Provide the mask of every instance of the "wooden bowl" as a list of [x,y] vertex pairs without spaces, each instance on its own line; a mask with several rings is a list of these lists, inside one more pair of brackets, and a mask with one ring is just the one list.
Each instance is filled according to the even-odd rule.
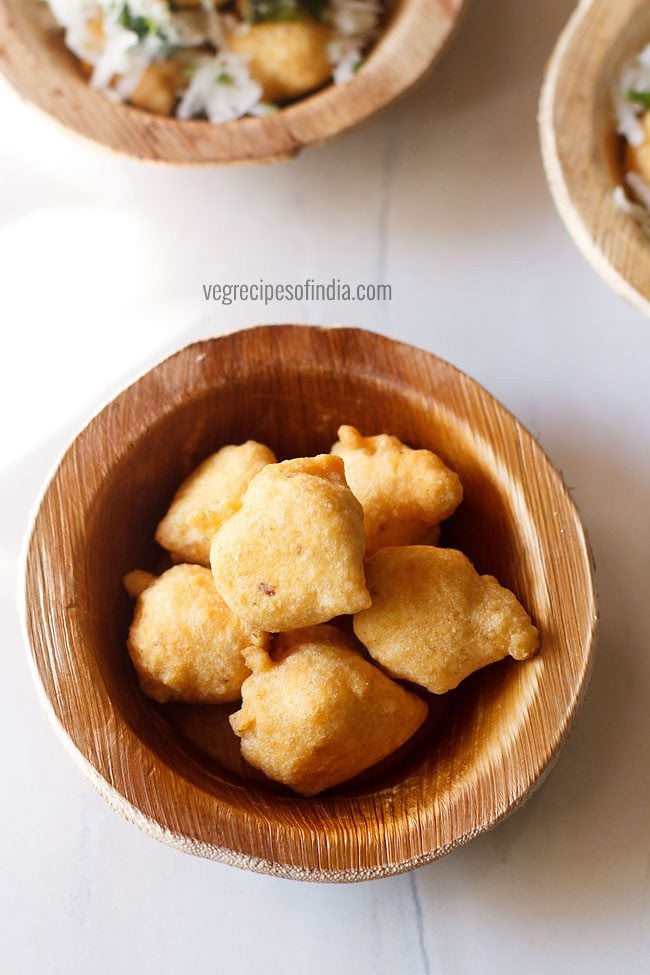
[[547,177],[556,205],[575,243],[606,282],[645,313],[650,315],[650,241],[636,221],[621,211],[613,197],[615,186],[621,182],[620,145],[616,130],[612,96],[623,63],[650,41],[650,4],[645,0],[582,0],[560,38],[548,66],[541,97],[539,120],[543,155]]
[[32,0],[0,0],[0,68],[20,94],[77,134],[117,152],[140,159],[176,165],[208,165],[289,160],[303,148],[333,139],[374,114],[410,88],[429,68],[457,23],[464,0],[396,0],[386,27],[362,70],[346,85],[332,85],[265,118],[246,118],[216,126],[204,121],[181,121],[158,116],[124,105],[117,105],[90,88],[75,58],[65,47],[60,33],[46,5]]
[[[299,879],[353,881],[399,873],[437,858],[499,822],[527,798],[566,738],[582,694],[593,653],[596,613],[590,553],[577,511],[558,473],[519,422],[474,381],[433,355],[365,331],[288,325],[257,328],[189,346],[158,365],[113,400],[82,431],[64,455],[42,497],[27,546],[24,619],[35,673],[46,708],[78,763],[107,801],[130,821],[179,849],[261,872]],[[222,445],[252,437],[267,443],[282,457],[328,451],[342,420],[371,433],[388,430],[414,445],[435,449],[462,476],[466,500],[444,529],[443,542],[464,550],[482,572],[490,571],[519,595],[541,630],[541,653],[526,663],[505,661],[477,673],[453,693],[432,700],[430,720],[400,752],[349,783],[311,800],[299,798],[246,765],[226,720],[233,707],[159,706],[141,693],[124,646],[133,606],[121,587],[122,574],[135,567],[155,568],[161,559],[152,535],[177,485],[200,460]]]

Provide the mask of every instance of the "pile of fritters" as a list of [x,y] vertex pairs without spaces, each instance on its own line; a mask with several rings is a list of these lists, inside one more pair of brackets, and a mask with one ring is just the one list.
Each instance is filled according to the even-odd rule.
[[[400,678],[438,695],[448,692],[473,671],[507,656],[523,661],[537,650],[539,634],[515,596],[490,576],[479,576],[462,552],[436,547],[440,522],[449,517],[463,499],[460,479],[431,450],[413,450],[391,435],[363,437],[354,427],[342,426],[330,454],[278,462],[270,449],[254,441],[224,447],[208,459],[181,485],[155,535],[176,564],[157,578],[137,569],[125,578],[126,589],[138,599],[127,645],[143,691],[157,701],[220,704],[241,700],[241,709],[229,718],[245,759],[271,778],[308,797],[348,780],[385,757],[407,741],[427,718],[427,702],[398,683]],[[355,639],[339,624],[344,616],[352,617]]]

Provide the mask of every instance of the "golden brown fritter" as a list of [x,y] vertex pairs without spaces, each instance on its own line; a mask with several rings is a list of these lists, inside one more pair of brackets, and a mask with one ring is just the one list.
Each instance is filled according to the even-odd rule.
[[650,186],[650,111],[647,111],[640,120],[641,125],[645,131],[646,137],[644,142],[638,146],[633,146],[628,143],[625,149],[625,163],[626,169],[635,172],[640,175],[645,182]]
[[479,576],[467,558],[459,551],[423,546],[386,548],[374,555],[366,564],[368,584],[372,598],[372,606],[354,616],[354,631],[373,657],[392,675],[417,683],[438,695],[452,689],[477,669],[510,655],[519,661],[531,656],[538,647],[538,632],[514,595],[489,575]]
[[[210,571],[200,566],[181,564],[171,568],[140,592],[136,606],[127,645],[144,693],[160,702],[175,701],[214,704],[239,700],[242,682],[249,673],[242,652],[252,646],[260,648],[268,645],[268,634],[249,628],[232,614],[217,592]],[[133,586],[135,573],[129,573],[124,584]]]
[[129,596],[135,599],[155,582],[157,577],[151,573],[141,570],[133,570],[124,576],[122,581],[125,589]]
[[330,451],[344,460],[346,477],[350,488],[362,504],[366,537],[367,556],[389,545],[404,545],[428,541],[427,533],[440,522],[450,516],[462,500],[463,493],[460,479],[432,451],[411,449],[394,436],[384,434],[365,438],[354,427],[345,425],[338,429],[339,438]]
[[154,62],[148,65],[143,72],[137,85],[131,94],[129,100],[135,106],[163,116],[170,116],[174,114],[174,109],[178,99],[188,85],[188,76],[185,65],[179,60],[170,58],[166,60]]
[[409,739],[425,719],[428,709],[423,701],[388,678],[353,649],[341,632],[332,626],[322,625],[278,636],[272,658],[262,650],[250,651],[246,659],[253,672],[242,686],[242,709],[229,718],[233,729],[240,738],[243,757],[269,777],[283,783],[304,796],[312,796],[351,778],[382,759]]
[[248,441],[240,445],[228,445],[209,457],[186,479],[178,490],[167,513],[158,526],[155,538],[161,546],[170,551],[175,561],[195,563],[210,566],[210,548],[212,536],[222,522],[237,510],[241,498],[251,480],[265,465],[276,462],[275,456],[269,448],[254,441]]
[[364,542],[362,508],[346,484],[342,460],[329,454],[311,458],[300,458],[265,467],[251,482],[243,498],[240,510],[221,527],[214,539],[211,551],[211,565],[217,589],[232,611],[251,626],[275,632],[313,625],[370,606],[370,598],[366,588],[363,564]]
[[228,44],[231,50],[247,56],[250,76],[261,85],[265,102],[282,102],[302,96],[330,81],[332,68],[327,49],[332,36],[331,28],[312,19],[306,18],[301,20],[260,23],[228,32]]

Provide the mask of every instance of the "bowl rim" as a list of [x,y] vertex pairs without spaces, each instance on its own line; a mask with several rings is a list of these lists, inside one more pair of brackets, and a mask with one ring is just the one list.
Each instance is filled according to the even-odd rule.
[[0,70],[19,95],[70,133],[116,155],[171,167],[193,167],[281,162],[291,160],[305,148],[330,142],[384,109],[423,79],[454,33],[468,0],[404,0],[371,50],[363,70],[343,85],[331,83],[266,117],[246,117],[217,125],[201,120],[182,120],[155,115],[126,104],[115,104],[91,89],[85,78],[37,62],[12,19],[11,6],[26,0],[0,0]]
[[[114,810],[149,835],[179,850],[241,868],[278,877],[317,882],[355,882],[396,875],[438,859],[497,825],[520,807],[540,785],[552,767],[568,737],[587,686],[595,653],[598,624],[597,598],[594,574],[595,567],[587,535],[575,504],[561,476],[535,439],[511,413],[478,383],[457,368],[429,352],[364,329],[297,325],[262,325],[191,343],[164,358],[127,385],[96,412],[73,438],[56,462],[37,499],[24,541],[21,559],[22,586],[19,593],[19,611],[23,636],[30,668],[40,703],[66,750],[87,779]],[[391,352],[402,350],[442,365],[452,376],[495,404],[501,417],[509,420],[519,437],[523,436],[560,494],[574,520],[589,608],[589,634],[582,646],[581,662],[569,695],[570,705],[551,733],[545,735],[543,750],[538,752],[527,771],[526,782],[498,813],[475,828],[466,830],[445,844],[398,861],[383,862],[371,867],[352,867],[342,870],[307,867],[263,857],[227,845],[218,845],[166,827],[140,809],[97,768],[71,736],[75,721],[67,722],[56,707],[39,668],[44,665],[30,630],[31,611],[29,593],[34,574],[30,562],[38,543],[38,524],[44,502],[77,441],[92,434],[93,427],[114,403],[133,393],[144,381],[186,354],[204,355],[206,346],[217,346],[226,341],[240,342],[252,335],[270,331],[279,334],[309,333],[312,337],[336,333],[343,338],[381,345]],[[95,689],[110,699],[104,686]],[[45,665],[52,663],[53,655],[49,654]],[[148,746],[140,742],[142,748],[148,752]]]
[[[598,143],[593,119],[597,114],[597,94],[601,71],[612,46],[612,40],[600,47],[595,58],[588,46],[581,43],[584,35],[595,25],[606,4],[602,0],[581,0],[557,41],[547,66],[539,99],[538,122],[543,164],[548,185],[557,210],[574,243],[593,268],[612,289],[644,314],[650,316],[650,240],[634,220],[616,205],[613,195],[615,185],[606,158],[606,148]],[[617,4],[607,4],[606,12],[615,24],[618,38],[645,0],[617,0]],[[568,103],[564,90],[568,72],[574,85],[570,107],[592,120],[587,138],[583,125],[577,124],[575,117],[564,111]],[[612,104],[610,133],[614,137],[616,129]]]

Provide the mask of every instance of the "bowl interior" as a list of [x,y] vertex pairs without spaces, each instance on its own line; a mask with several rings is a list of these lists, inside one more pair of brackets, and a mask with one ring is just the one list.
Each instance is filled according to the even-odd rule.
[[[134,606],[119,583],[123,574],[136,567],[156,571],[169,564],[154,540],[155,529],[179,484],[199,462],[223,445],[255,439],[270,445],[280,459],[329,452],[340,422],[351,423],[367,433],[391,432],[413,446],[426,447],[441,455],[461,476],[466,491],[464,503],[444,528],[443,544],[463,549],[480,571],[492,573],[518,594],[536,617],[543,613],[534,584],[535,565],[527,545],[528,532],[520,529],[493,473],[464,444],[452,415],[434,424],[425,400],[415,404],[402,390],[383,389],[379,394],[371,379],[321,371],[310,378],[297,363],[282,376],[282,389],[269,372],[252,373],[224,389],[206,390],[186,401],[181,408],[154,421],[131,446],[128,454],[109,474],[91,512],[82,551],[85,584],[82,592],[83,642],[97,662],[110,697],[132,729],[167,761],[167,743],[172,736],[178,745],[170,760],[181,775],[190,752],[201,771],[201,781],[207,789],[217,788],[218,780],[251,785],[271,795],[289,795],[287,790],[263,777],[240,758],[238,741],[228,725],[228,715],[239,707],[159,706],[141,694],[124,646]],[[409,749],[409,767],[416,773],[432,761],[432,749],[444,748],[451,737],[458,739],[477,712],[477,699],[501,700],[513,681],[519,684],[521,666],[505,662],[482,673],[465,692],[433,700],[432,721]],[[403,755],[366,774],[363,785],[339,786],[338,794],[385,787],[386,764],[403,773]],[[447,713],[446,724],[438,723],[443,702]]]
[[[558,745],[575,708],[591,651],[594,611],[588,553],[575,510],[544,456],[511,416],[468,379],[435,358],[364,332],[274,328],[258,330],[195,346],[162,364],[115,400],[79,437],[48,491],[35,528],[36,551],[49,550],[48,563],[59,601],[65,588],[66,619],[45,637],[65,646],[66,667],[52,672],[53,654],[41,655],[42,635],[37,612],[30,613],[37,668],[49,699],[67,704],[57,716],[79,750],[120,795],[166,829],[187,835],[190,830],[178,807],[201,802],[201,827],[192,827],[203,842],[314,871],[326,845],[329,871],[344,871],[361,862],[380,871],[437,853],[469,832],[491,825],[525,794]],[[281,458],[328,451],[342,422],[355,424],[365,433],[392,432],[411,445],[435,450],[462,478],[466,499],[443,529],[442,544],[462,548],[480,571],[492,573],[519,596],[542,632],[542,653],[526,663],[504,662],[482,670],[444,698],[429,698],[432,714],[422,729],[401,751],[353,781],[312,800],[300,799],[243,763],[227,718],[236,707],[160,706],[142,695],[124,645],[134,604],[124,594],[120,578],[132,568],[160,569],[165,559],[153,539],[155,527],[181,480],[206,456],[223,445],[254,438],[270,445]],[[132,772],[115,773],[135,762],[163,775],[172,794],[155,793]],[[98,721],[87,695],[76,696],[79,684],[86,688],[113,728],[99,749],[96,742]],[[369,818],[392,837],[387,849],[378,849],[359,827]],[[65,536],[64,550],[52,551],[46,524],[54,511]],[[35,560],[29,587],[52,587]],[[283,825],[286,849],[278,837],[263,839],[270,823]],[[313,851],[297,848],[296,835],[307,830]],[[227,808],[230,834],[218,822]],[[348,829],[346,844],[331,842]],[[486,409],[495,411],[488,426]]]
[[0,0],[0,67],[20,93],[73,131],[114,151],[144,159],[177,165],[213,165],[223,163],[271,162],[290,158],[307,145],[320,143],[342,133],[375,113],[413,85],[426,71],[449,36],[459,16],[464,0],[394,0],[389,4],[382,31],[362,70],[347,85],[330,85],[264,118],[244,118],[218,125],[195,120],[186,122],[155,115],[127,105],[117,105],[91,89],[76,58],[65,48],[62,34],[46,4],[38,0]]

